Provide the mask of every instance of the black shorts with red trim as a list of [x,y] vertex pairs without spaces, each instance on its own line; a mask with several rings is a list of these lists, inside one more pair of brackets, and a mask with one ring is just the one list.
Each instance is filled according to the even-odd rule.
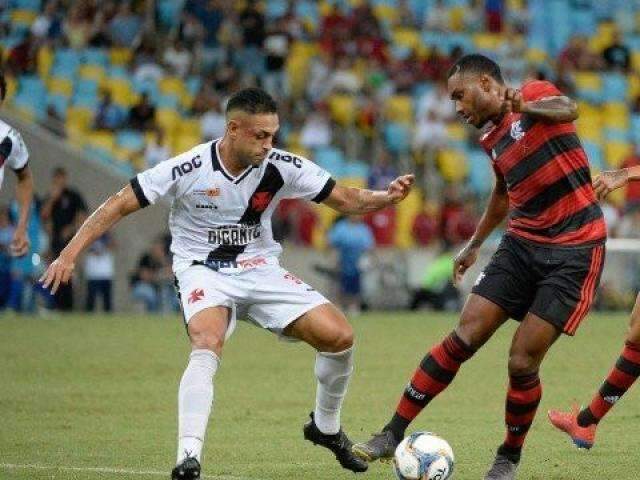
[[602,273],[605,257],[605,244],[566,247],[550,246],[534,243],[507,233],[485,269],[478,278],[471,292],[489,300],[501,307],[514,319],[521,320],[529,312],[549,322],[567,335],[573,335],[591,307]]

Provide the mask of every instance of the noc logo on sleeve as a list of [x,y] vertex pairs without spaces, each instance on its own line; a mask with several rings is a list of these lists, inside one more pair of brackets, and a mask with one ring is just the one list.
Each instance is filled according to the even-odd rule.
[[183,163],[179,165],[173,167],[171,172],[172,174],[172,180],[177,180],[175,179],[191,172],[196,169],[202,167],[202,161],[200,155],[197,155],[189,161]]
[[288,155],[281,155],[275,152],[273,152],[269,157],[269,159],[272,159],[281,160],[288,163],[292,163],[296,168],[302,168],[302,159],[296,156]]

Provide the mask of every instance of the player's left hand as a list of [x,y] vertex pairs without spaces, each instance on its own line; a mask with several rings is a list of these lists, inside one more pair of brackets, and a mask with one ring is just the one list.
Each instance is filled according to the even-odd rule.
[[628,182],[628,169],[620,169],[622,170],[604,171],[596,176],[593,182],[593,187],[598,200],[602,200],[611,192],[626,185]]
[[71,278],[75,265],[74,261],[69,260],[64,257],[60,256],[50,265],[39,280],[45,289],[51,288],[51,293],[55,294],[61,283],[64,284],[68,283]]
[[522,93],[516,89],[508,88],[505,92],[505,97],[503,103],[503,111],[506,113],[518,113],[522,112],[523,104]]
[[19,257],[26,255],[29,252],[30,242],[26,232],[23,228],[16,230],[12,241],[10,245],[10,253],[12,256]]
[[412,174],[406,174],[408,175],[403,175],[397,178],[390,183],[388,188],[387,195],[390,201],[390,203],[394,204],[398,203],[406,198],[410,192],[415,180],[415,176]]

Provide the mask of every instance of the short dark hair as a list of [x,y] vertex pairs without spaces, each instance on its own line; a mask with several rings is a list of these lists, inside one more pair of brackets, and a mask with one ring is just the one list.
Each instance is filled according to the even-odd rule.
[[228,115],[231,111],[238,110],[251,114],[262,114],[277,113],[277,104],[271,95],[265,91],[259,88],[246,88],[235,93],[229,100],[226,107],[226,112]]
[[501,84],[504,84],[504,80],[500,68],[496,62],[485,56],[480,54],[470,54],[462,57],[450,68],[447,75],[447,79],[449,78],[457,73],[466,73],[487,74]]
[[7,85],[3,70],[0,67],[0,102],[4,100],[6,95],[7,89]]

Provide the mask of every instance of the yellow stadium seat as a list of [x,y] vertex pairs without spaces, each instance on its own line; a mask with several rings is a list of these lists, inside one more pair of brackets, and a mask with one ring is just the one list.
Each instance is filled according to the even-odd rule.
[[508,11],[516,11],[521,10],[525,7],[524,6],[523,0],[507,0],[507,7]]
[[101,131],[93,131],[87,134],[86,140],[88,144],[95,147],[102,148],[109,151],[113,151],[115,147],[115,137],[112,132],[100,130]]
[[412,231],[413,222],[416,216],[420,211],[422,207],[422,199],[418,190],[414,189],[402,203],[402,207],[396,210],[396,228],[395,245],[400,248],[409,248],[413,246],[415,242],[414,241]]
[[39,76],[44,79],[48,77],[50,71],[54,61],[54,57],[51,48],[45,45],[40,48],[37,53],[37,68]]
[[385,105],[385,114],[386,118],[392,121],[404,123],[408,123],[413,121],[413,106],[411,97],[407,95],[395,95],[388,98]]
[[367,179],[362,177],[344,177],[340,179],[340,184],[346,186],[346,187],[357,188],[361,189],[366,188]]
[[319,13],[321,17],[324,17],[328,15],[331,11],[333,7],[333,4],[327,0],[322,0],[319,2],[318,9]]
[[336,122],[342,126],[347,126],[353,124],[355,117],[355,101],[352,96],[339,94],[341,95],[331,95],[328,100],[329,109],[332,117]]
[[69,107],[67,110],[66,120],[66,124],[67,128],[74,128],[81,131],[87,131],[93,123],[94,113],[90,109],[81,107]]
[[155,119],[159,127],[163,128],[166,133],[175,132],[176,128],[180,121],[180,115],[174,110],[165,108],[161,108],[156,111]]
[[396,7],[392,5],[384,4],[379,4],[374,6],[373,10],[375,15],[378,19],[382,21],[386,21],[392,24],[397,23],[398,15],[398,11]]
[[610,102],[603,105],[603,119],[605,127],[627,130],[629,127],[629,116],[627,107],[624,103]]
[[503,37],[497,34],[487,33],[478,33],[473,35],[473,42],[476,48],[483,50],[496,50],[500,46],[504,39]]
[[576,86],[579,89],[594,91],[598,91],[602,88],[602,84],[601,79],[599,74],[591,72],[576,72],[574,76],[575,80]]
[[631,74],[627,76],[628,80],[628,86],[627,99],[631,100],[635,99],[640,93],[640,79],[637,74]]
[[399,28],[394,30],[393,35],[393,43],[396,45],[409,48],[414,49],[418,48],[421,42],[419,33],[416,30],[408,28]]
[[455,32],[461,32],[464,28],[464,21],[465,11],[466,7],[460,6],[455,6],[450,9],[449,14],[449,25],[451,30]]
[[91,80],[94,80],[100,83],[103,82],[106,77],[105,71],[103,67],[99,65],[93,64],[89,65],[85,64],[79,67],[78,73],[80,78]]
[[451,149],[444,149],[438,156],[438,165],[444,179],[450,182],[458,182],[462,180],[466,177],[468,168],[466,158],[462,152]]
[[531,63],[536,64],[544,63],[547,59],[547,54],[544,50],[533,48],[527,50],[525,55],[527,60]]
[[64,95],[62,96],[70,97],[73,92],[73,83],[71,79],[67,78],[55,77],[51,77],[47,82],[48,91],[53,94]]
[[584,121],[580,118],[576,124],[577,131],[581,139],[589,141],[598,144],[602,143],[602,128],[599,122]]
[[114,146],[113,151],[114,155],[117,160],[124,163],[131,163],[134,157],[136,157],[138,152],[136,152],[130,149],[125,148],[118,146]]
[[37,12],[29,10],[16,9],[11,12],[11,24],[17,24],[21,25],[30,26],[37,17]]
[[[202,136],[201,131],[201,124],[199,118],[189,118],[181,119],[178,125],[178,131],[179,135],[193,136],[201,139]],[[202,142],[199,139],[197,143]]]
[[631,145],[625,142],[610,142],[605,145],[605,157],[608,164],[612,168],[619,168],[624,160],[628,157],[632,150]]
[[167,76],[162,78],[158,83],[159,89],[162,94],[169,95],[175,95],[179,97],[186,91],[185,85],[182,79],[178,77],[171,77]]
[[467,138],[467,131],[463,124],[456,123],[451,123],[446,126],[447,132],[448,137],[453,140],[458,141],[465,141]]
[[71,126],[67,120],[66,127],[66,141],[78,148],[83,148],[86,143],[86,131],[80,129],[72,125]]
[[637,73],[640,73],[640,51],[633,51],[631,54],[631,62],[633,70]]
[[6,100],[9,101],[13,98],[18,88],[18,84],[14,76],[7,76],[5,77],[7,85]]
[[105,85],[111,93],[113,102],[126,108],[131,107],[138,99],[138,95],[134,92],[130,83],[127,79],[121,78],[112,78]]
[[129,63],[131,59],[133,54],[132,50],[128,48],[123,48],[115,47],[110,49],[109,56],[111,64],[116,65],[125,66]]
[[187,151],[191,149],[202,142],[202,137],[198,135],[189,135],[184,134],[180,135],[175,135],[173,138],[172,147],[174,154],[179,154]]
[[22,104],[18,105],[13,105],[15,110],[23,120],[33,123],[37,122],[36,121],[36,113],[33,107]]

